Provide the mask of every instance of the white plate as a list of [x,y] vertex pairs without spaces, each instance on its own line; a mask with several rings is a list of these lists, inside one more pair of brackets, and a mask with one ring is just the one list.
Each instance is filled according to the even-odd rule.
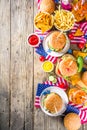
[[63,55],[67,52],[70,47],[70,42],[66,34],[64,33],[63,33],[66,37],[66,44],[63,50],[62,50],[58,52],[53,51],[49,49],[48,44],[50,34],[54,32],[53,31],[50,33],[44,38],[43,43],[43,47],[46,53],[52,56],[59,57]]
[[[58,116],[63,114],[63,113],[66,109],[68,102],[68,98],[66,94],[62,89],[55,86],[51,86],[47,88],[41,93],[40,100],[40,106],[43,112],[48,115],[51,116]],[[62,98],[63,102],[63,104],[64,104],[62,108],[59,112],[54,114],[50,113],[44,108],[43,104],[43,100],[46,94],[50,93],[53,92],[57,94]]]

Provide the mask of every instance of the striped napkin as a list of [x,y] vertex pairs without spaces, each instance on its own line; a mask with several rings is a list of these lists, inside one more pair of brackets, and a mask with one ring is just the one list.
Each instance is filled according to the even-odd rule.
[[[80,116],[81,122],[81,124],[83,124],[87,123],[87,106],[85,109],[82,105],[78,105],[71,102],[69,102],[68,106],[67,104],[67,109],[64,114],[67,114],[71,112],[76,113]],[[37,87],[37,90],[35,100],[35,106],[36,108],[40,108],[40,95],[44,89],[49,87],[53,85],[47,84],[41,84],[39,83]],[[44,83],[46,83],[45,81]],[[48,81],[48,83],[49,83],[49,82]],[[54,85],[54,87],[55,87],[55,86]]]
[[69,40],[71,41],[71,44],[75,44],[78,43],[76,44],[81,43],[85,44],[86,42],[86,40],[84,36],[87,34],[87,20],[86,22],[76,23],[75,24],[73,28],[73,29],[69,32],[73,34],[78,30],[76,29],[80,29],[83,33],[83,36],[74,36],[73,39]]

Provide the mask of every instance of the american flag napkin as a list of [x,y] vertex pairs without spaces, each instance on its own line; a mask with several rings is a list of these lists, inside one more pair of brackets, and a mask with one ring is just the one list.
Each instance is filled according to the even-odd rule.
[[36,53],[38,53],[40,55],[44,56],[46,60],[48,60],[52,62],[54,65],[57,61],[58,57],[55,57],[47,54],[44,49],[42,44],[43,40],[50,31],[45,32],[44,34],[40,31],[39,30],[35,30],[35,33],[38,34],[38,35],[40,38],[41,45],[40,43],[39,47],[36,48]]
[[[67,104],[67,109],[64,114],[67,114],[71,112],[76,113],[80,116],[81,122],[81,124],[83,124],[87,123],[87,107],[84,108],[82,105],[78,105],[71,102],[69,102],[68,106]],[[53,85],[47,84],[41,84],[39,83],[37,87],[37,90],[35,100],[35,106],[36,108],[40,108],[40,95],[44,89],[49,87]]]
[[81,43],[85,44],[86,42],[86,40],[84,36],[87,34],[87,20],[86,22],[76,23],[75,24],[73,28],[70,32],[74,34],[77,30],[78,29],[79,29],[83,32],[83,36],[74,36],[73,39],[70,40],[71,44],[75,44],[78,43],[76,44]]

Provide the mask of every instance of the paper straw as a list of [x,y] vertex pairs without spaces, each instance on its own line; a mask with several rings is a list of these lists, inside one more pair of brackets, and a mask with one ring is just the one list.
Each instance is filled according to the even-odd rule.
[[81,0],[81,5],[83,5],[85,1],[86,0]]

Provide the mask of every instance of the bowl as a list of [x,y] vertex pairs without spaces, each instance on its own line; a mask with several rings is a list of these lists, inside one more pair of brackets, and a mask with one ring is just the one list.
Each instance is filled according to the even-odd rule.
[[[34,21],[35,28],[41,31],[43,32],[41,33],[43,33],[50,30],[53,26],[54,21],[53,17],[54,16],[46,12],[37,12],[39,13],[35,16]],[[45,21],[45,22],[44,23],[44,21]],[[39,25],[39,23],[40,23],[40,24]]]
[[[54,24],[55,28],[59,30],[59,31],[66,32],[70,31],[74,26],[75,22],[76,21],[74,16],[73,13],[67,10],[60,9],[62,10],[58,11],[60,10],[56,11],[55,10],[54,20]],[[58,15],[58,16],[57,17],[57,15]]]
[[27,41],[28,41],[29,46],[33,47],[37,47],[39,45],[40,41],[40,37],[35,33],[31,33],[28,37]]
[[42,68],[45,72],[49,72],[53,71],[54,67],[54,64],[53,63],[49,61],[45,61],[44,63],[43,61]]
[[52,56],[59,57],[63,55],[67,52],[70,47],[70,41],[67,35],[65,34],[67,33],[62,33],[65,35],[66,39],[66,44],[64,48],[60,51],[56,52],[51,50],[50,49],[48,45],[49,37],[51,34],[52,32],[53,34],[53,31],[51,32],[44,38],[43,43],[43,47],[46,53]]
[[[62,115],[65,111],[67,107],[68,102],[68,98],[66,94],[62,89],[55,86],[51,86],[47,88],[43,91],[42,92],[40,96],[40,106],[43,112],[48,115],[54,117]],[[51,93],[54,93],[60,96],[62,100],[63,104],[61,109],[57,112],[55,113],[51,113],[45,108],[44,104],[44,100],[46,96],[47,95]]]

